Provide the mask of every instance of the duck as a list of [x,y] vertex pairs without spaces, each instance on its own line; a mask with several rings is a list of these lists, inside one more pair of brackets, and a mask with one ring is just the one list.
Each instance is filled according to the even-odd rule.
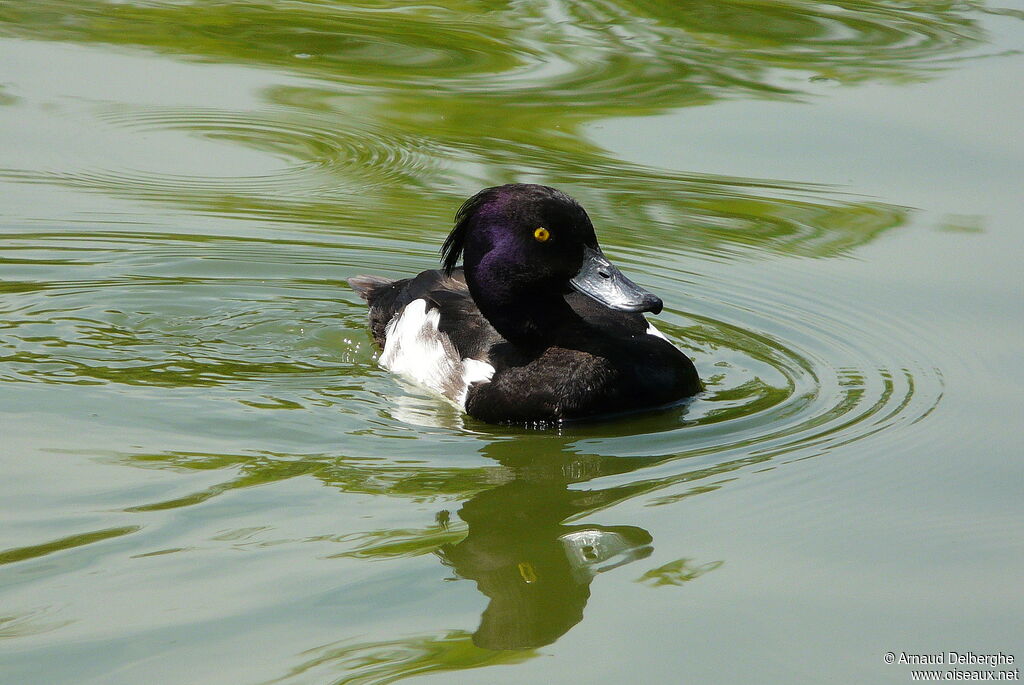
[[514,183],[482,189],[463,203],[455,215],[454,226],[440,249],[441,267],[398,280],[369,275],[353,276],[347,283],[368,304],[370,333],[381,351],[378,361],[384,368],[444,396],[470,416],[488,423],[546,425],[616,416],[676,404],[699,393],[703,386],[693,362],[648,321],[644,313],[660,314],[664,301],[627,278],[602,252],[593,223],[581,205],[564,192],[545,185]]

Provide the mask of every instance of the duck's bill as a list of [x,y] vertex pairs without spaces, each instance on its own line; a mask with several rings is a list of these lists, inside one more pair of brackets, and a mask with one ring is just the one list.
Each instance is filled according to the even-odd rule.
[[570,280],[570,284],[577,290],[609,308],[620,311],[660,313],[663,307],[662,300],[653,294],[632,282],[597,249],[585,247],[584,260],[579,272]]

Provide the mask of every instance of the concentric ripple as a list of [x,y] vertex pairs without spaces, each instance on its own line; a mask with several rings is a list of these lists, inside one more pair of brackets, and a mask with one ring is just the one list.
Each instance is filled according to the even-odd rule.
[[[23,278],[7,280],[0,344],[0,382],[167,388],[182,399],[199,393],[225,413],[287,409],[306,411],[318,424],[344,413],[370,442],[402,436],[411,421],[436,435],[456,438],[466,430],[505,433],[459,417],[442,401],[407,386],[377,367],[365,325],[365,307],[343,284],[342,277],[363,271],[410,272],[430,266],[430,253],[386,243],[368,248],[346,247],[346,240],[303,243],[108,232],[85,241],[73,236],[34,233],[6,243],[3,254]],[[941,375],[927,363],[927,351],[905,360],[901,351],[909,348],[901,327],[874,312],[810,297],[803,287],[776,278],[768,297],[752,275],[730,270],[728,279],[677,271],[687,256],[666,251],[655,261],[627,250],[619,255],[624,266],[665,297],[671,305],[657,325],[695,360],[707,390],[687,406],[606,424],[571,424],[562,430],[583,440],[601,434],[605,453],[663,459],[692,458],[725,463],[741,452],[745,463],[815,455],[928,415],[941,396]],[[642,453],[622,445],[643,433]],[[822,292],[842,292],[843,283],[830,283]],[[870,332],[857,326],[867,316],[873,322]],[[829,275],[816,274],[819,287]]]
[[[934,409],[942,394],[941,373],[927,362],[927,352],[908,357],[903,351],[915,347],[902,322],[887,321],[885,314],[808,295],[804,287],[792,288],[776,279],[768,290],[730,270],[728,281],[704,274],[698,282],[671,283],[662,269],[660,281],[668,291],[685,291],[694,308],[710,308],[705,314],[668,312],[663,329],[695,358],[705,377],[706,391],[681,417],[686,425],[687,454],[743,452],[756,462],[786,455],[793,458],[822,454],[839,445],[857,441],[902,423],[918,422]],[[843,292],[843,283],[821,272],[814,280],[823,293]],[[657,436],[656,441],[667,448],[684,433]],[[871,320],[870,331],[856,324]]]
[[[527,429],[485,426],[378,368],[365,324],[365,308],[343,280],[359,272],[401,276],[431,267],[455,206],[481,186],[517,180],[563,184],[589,209],[609,253],[670,304],[658,326],[697,363],[707,391],[685,406],[611,422],[563,426],[543,443],[572,482],[644,469],[608,501],[765,462],[808,458],[872,436],[884,446],[909,434],[892,428],[925,418],[941,397],[942,381],[928,350],[880,312],[851,304],[852,284],[814,265],[842,257],[906,223],[907,209],[863,199],[838,199],[811,185],[678,173],[626,163],[587,141],[586,125],[613,116],[637,117],[730,97],[794,97],[811,74],[847,83],[924,75],[983,38],[971,11],[843,0],[826,6],[801,2],[615,3],[528,2],[487,10],[321,4],[135,5],[45,0],[0,11],[0,30],[26,41],[25,72],[46,58],[46,78],[25,78],[0,115],[62,154],[5,158],[0,180],[22,191],[23,220],[0,247],[4,269],[0,310],[0,381],[34,422],[74,423],[92,450],[138,466],[232,473],[191,493],[142,498],[125,509],[137,513],[191,506],[249,485],[311,474],[348,492],[465,497],[503,478]],[[83,89],[61,73],[109,73],[104,51],[48,42],[124,47],[133,54],[114,61],[125,92]],[[55,188],[99,201],[56,222],[29,190]],[[150,81],[189,84],[180,95],[149,87]],[[189,27],[183,40],[168,40],[167,26]],[[466,460],[482,452],[486,466]]]
[[[302,115],[185,110],[174,108],[127,111],[120,109],[98,110],[94,117],[122,140],[136,138],[139,158],[126,167],[52,171],[3,171],[4,175],[28,182],[47,183],[123,197],[167,203],[219,206],[224,213],[242,213],[265,197],[283,197],[282,206],[308,205],[322,198],[398,184],[419,184],[419,179],[436,174],[445,167],[449,149],[425,137],[384,131],[374,125],[329,127],[324,120]],[[192,149],[189,155],[174,154],[182,168],[180,174],[169,170],[164,149]]]

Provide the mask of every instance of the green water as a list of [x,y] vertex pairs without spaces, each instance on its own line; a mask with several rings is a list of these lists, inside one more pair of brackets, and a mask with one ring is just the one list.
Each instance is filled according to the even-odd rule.
[[[0,684],[502,682],[909,683],[911,666],[883,663],[884,653],[1003,652],[1024,661],[1024,468],[1021,464],[1024,216],[1024,10],[1012,0],[839,0],[830,4],[796,0],[385,3],[9,0],[0,10]],[[482,424],[377,367],[361,301],[343,282],[359,272],[398,277],[436,266],[437,250],[461,201],[482,187],[516,180],[562,187],[587,207],[607,253],[636,281],[666,300],[657,326],[694,359],[708,389],[687,407],[544,432]]]

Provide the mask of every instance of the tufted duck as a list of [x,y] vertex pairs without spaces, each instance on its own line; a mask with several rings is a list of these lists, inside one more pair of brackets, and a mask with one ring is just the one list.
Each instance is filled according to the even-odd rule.
[[[575,200],[551,187],[529,184],[511,184],[482,190],[463,204],[456,216],[455,226],[441,248],[443,268],[398,281],[368,275],[353,277],[348,282],[368,302],[371,333],[382,349],[381,365],[445,396],[472,416],[492,423],[545,423],[626,412],[663,405],[694,395],[702,388],[694,364],[645,319],[643,312],[660,313],[663,301],[630,281],[602,254],[589,216]],[[461,255],[464,267],[456,266]]]

